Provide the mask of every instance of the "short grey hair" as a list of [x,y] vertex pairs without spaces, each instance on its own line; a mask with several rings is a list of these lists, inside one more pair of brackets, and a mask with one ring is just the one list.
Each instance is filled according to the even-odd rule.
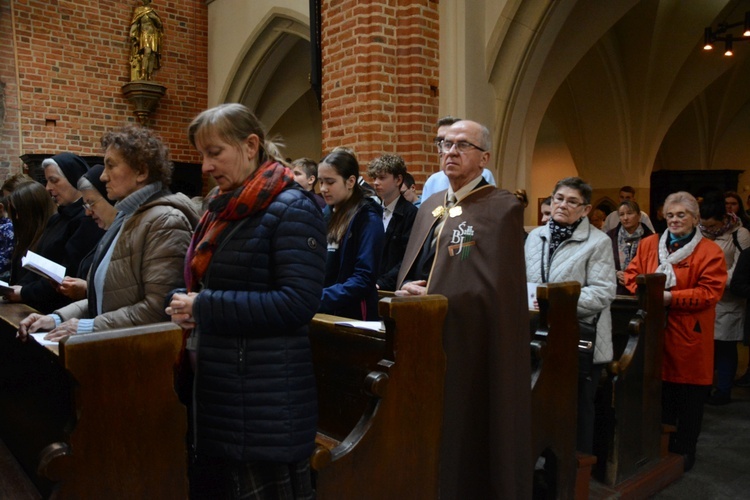
[[687,210],[692,215],[697,219],[700,219],[700,207],[695,197],[691,194],[685,191],[681,191],[670,194],[665,200],[663,206],[663,210],[664,214],[668,211],[668,207],[675,204],[682,204]]
[[590,205],[593,191],[591,186],[579,177],[567,177],[558,181],[555,186],[552,193],[553,197],[557,192],[557,191],[563,187],[567,187],[576,190],[582,197],[585,205]]

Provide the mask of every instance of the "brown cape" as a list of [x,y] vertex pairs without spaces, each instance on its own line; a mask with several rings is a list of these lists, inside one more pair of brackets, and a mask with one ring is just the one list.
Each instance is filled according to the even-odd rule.
[[[443,341],[447,359],[440,473],[440,498],[531,498],[533,465],[531,456],[530,417],[530,368],[529,325],[523,245],[522,206],[512,193],[482,183],[458,204],[447,218],[438,238],[435,257],[427,288],[428,293],[447,296],[449,308],[445,323]],[[443,191],[431,197],[420,206],[406,251],[398,281],[399,289],[410,268],[414,265],[436,219],[432,211],[443,204],[446,196]]]

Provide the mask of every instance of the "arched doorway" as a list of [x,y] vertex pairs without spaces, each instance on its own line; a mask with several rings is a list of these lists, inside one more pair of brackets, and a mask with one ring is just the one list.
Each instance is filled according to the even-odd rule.
[[321,155],[321,115],[315,94],[310,85],[309,75],[311,70],[309,28],[297,20],[280,14],[271,16],[256,38],[250,42],[228,88],[224,102],[240,102],[253,109],[265,127],[269,139],[281,139],[283,154],[291,160],[303,156],[319,159]]

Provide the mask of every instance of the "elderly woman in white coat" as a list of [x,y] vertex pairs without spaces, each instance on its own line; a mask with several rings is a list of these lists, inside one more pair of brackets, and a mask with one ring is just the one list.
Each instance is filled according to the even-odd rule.
[[552,195],[552,215],[547,224],[537,228],[529,234],[525,246],[527,280],[532,283],[578,281],[582,286],[577,308],[577,315],[580,323],[595,324],[596,333],[591,363],[580,363],[579,370],[577,439],[577,450],[590,454],[593,450],[594,410],[594,398],[602,366],[613,358],[610,306],[616,295],[616,274],[610,237],[589,223],[587,216],[591,209],[590,203],[592,188],[577,176],[560,180],[556,185]]

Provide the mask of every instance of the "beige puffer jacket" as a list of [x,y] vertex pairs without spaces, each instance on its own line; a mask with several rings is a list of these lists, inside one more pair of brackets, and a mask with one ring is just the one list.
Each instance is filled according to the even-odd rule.
[[[105,279],[102,306],[104,313],[97,316],[94,321],[94,331],[135,326],[169,320],[164,311],[164,298],[169,291],[184,286],[183,268],[186,252],[199,217],[193,203],[183,194],[173,194],[163,191],[145,203],[125,222],[114,249]],[[88,300],[84,299],[73,303],[55,312],[65,321],[72,318],[88,318]]]

